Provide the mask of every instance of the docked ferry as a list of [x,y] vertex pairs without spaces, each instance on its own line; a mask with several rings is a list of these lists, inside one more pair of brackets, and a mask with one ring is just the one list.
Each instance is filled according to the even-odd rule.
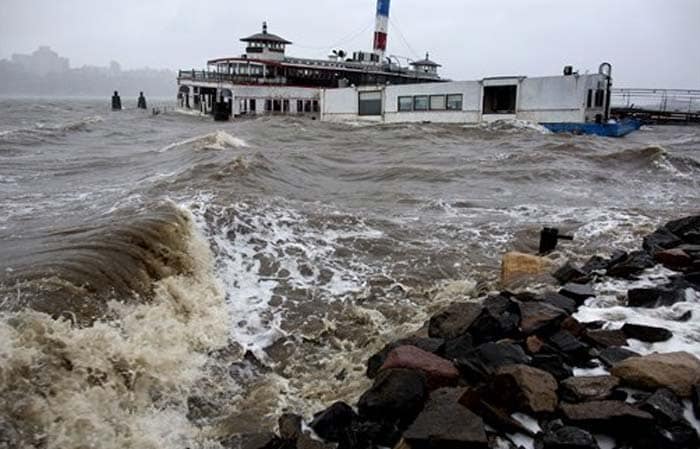
[[178,77],[178,107],[213,115],[216,120],[228,120],[232,117],[267,115],[307,115],[326,121],[365,121],[382,123],[423,122],[475,124],[506,119],[524,120],[541,124],[552,131],[619,137],[638,129],[641,123],[634,121],[614,121],[610,114],[610,98],[612,83],[612,66],[604,62],[596,73],[581,74],[566,66],[562,75],[532,78],[521,76],[486,78],[475,81],[449,81],[439,75],[440,65],[426,53],[425,58],[402,65],[399,58],[386,55],[390,0],[378,0],[375,32],[373,38],[373,52],[355,51],[351,56],[337,49],[325,60],[287,56],[287,48],[292,42],[269,31],[267,23],[263,23],[261,32],[240,39],[246,44],[245,53],[236,57],[224,57],[208,60],[206,70],[180,70]]

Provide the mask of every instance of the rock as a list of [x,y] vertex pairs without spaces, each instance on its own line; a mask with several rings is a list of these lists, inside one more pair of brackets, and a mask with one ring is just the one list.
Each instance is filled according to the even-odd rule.
[[431,395],[423,410],[416,419],[404,433],[403,438],[411,449],[433,448],[476,449],[480,448],[488,449],[488,442],[482,419],[458,402],[465,390],[454,388],[435,390]]
[[666,224],[665,228],[678,237],[688,243],[695,244],[700,243],[698,239],[700,230],[700,216],[690,216],[681,219],[672,221]]
[[302,434],[302,417],[298,415],[288,413],[284,413],[278,420],[279,434],[283,440],[292,441],[296,441]]
[[557,270],[553,275],[562,285],[571,282],[578,282],[583,281],[582,283],[588,282],[588,277],[586,273],[574,265],[570,262],[568,262]]
[[439,355],[449,360],[454,360],[464,356],[471,352],[474,348],[472,336],[468,333],[451,340],[448,340],[443,346],[439,352]]
[[658,287],[656,288],[642,288],[632,289],[628,291],[628,306],[633,307],[653,308],[663,306],[669,306],[685,300],[685,290]]
[[539,434],[536,439],[534,445],[534,449],[600,449],[597,441],[594,436],[585,430],[569,426],[562,426],[562,427]]
[[331,443],[327,443],[312,438],[308,433],[303,433],[298,439],[296,443],[296,449],[332,449],[336,448],[336,445]]
[[244,434],[231,437],[221,442],[221,446],[226,449],[281,449],[283,445],[282,441],[277,438],[277,436],[271,433],[257,433],[253,434]]
[[654,257],[656,261],[671,269],[682,269],[692,265],[693,259],[691,256],[682,249],[678,248],[675,248],[657,252]]
[[692,388],[691,400],[695,417],[700,420],[700,385],[694,385]]
[[685,422],[684,414],[684,406],[680,399],[669,389],[663,388],[658,390],[643,402],[641,409],[650,413],[659,421],[665,425],[677,423],[681,422]]
[[[598,272],[605,272],[610,265],[609,261],[604,258],[600,256],[593,256],[587,261],[581,269],[581,271],[587,275]],[[626,258],[626,252],[625,255]]]
[[565,311],[550,304],[545,302],[524,302],[519,305],[521,319],[520,324],[520,329],[524,334],[529,335],[539,331],[552,330],[556,329],[563,320],[568,316]]
[[384,363],[388,354],[397,347],[407,345],[414,346],[427,352],[434,353],[432,354],[438,353],[445,343],[443,339],[414,337],[408,337],[410,338],[401,339],[387,344],[382,350],[370,357],[367,363],[367,377],[373,379],[378,374],[379,370]]
[[490,297],[483,301],[483,309],[480,315],[470,326],[469,331],[475,344],[479,344],[511,337],[517,334],[520,318],[518,305],[510,298],[503,294]]
[[603,348],[607,348],[613,346],[625,346],[627,343],[627,336],[622,330],[590,330],[586,332],[584,339],[598,347]]
[[535,354],[532,359],[532,366],[538,368],[547,372],[554,376],[556,379],[560,381],[573,376],[573,370],[558,354]]
[[421,371],[425,376],[428,388],[431,390],[443,387],[456,385],[460,375],[459,372],[452,362],[413,346],[400,346],[389,353],[383,366],[380,371],[396,368],[403,368]]
[[472,302],[465,302],[463,303],[456,303],[451,305],[446,309],[432,317],[429,324],[429,336],[432,338],[441,338],[447,340],[455,339],[467,333],[474,320],[481,314],[482,308],[480,304]]
[[618,347],[610,347],[601,351],[599,357],[602,362],[609,368],[615,365],[620,362],[632,357],[640,357],[640,354],[624,348]]
[[684,276],[684,281],[688,283],[693,285],[696,289],[700,288],[700,272],[695,272],[693,273],[689,273]]
[[541,257],[517,252],[510,252],[503,255],[501,270],[501,285],[508,286],[520,278],[535,275],[541,275],[549,273],[553,266],[552,260],[545,257]]
[[484,419],[488,425],[503,432],[510,433],[521,433],[530,437],[534,437],[533,433],[519,422],[512,418],[509,413],[494,406],[487,399],[488,392],[483,388],[468,388],[459,400],[460,404],[464,406]]
[[492,388],[498,395],[502,405],[507,409],[535,413],[551,413],[555,411],[558,403],[558,398],[556,393],[558,385],[556,380],[552,375],[545,371],[525,365],[512,365],[499,368],[495,377],[492,382]]
[[643,249],[652,255],[658,252],[666,249],[673,248],[683,243],[683,241],[668,229],[664,227],[658,229],[653,233],[643,238]]
[[568,423],[588,429],[625,437],[653,424],[654,420],[653,416],[621,401],[591,401],[577,404],[562,403],[560,407],[564,417]]
[[361,416],[371,420],[396,422],[402,428],[411,423],[422,409],[427,396],[427,388],[425,375],[419,371],[403,369],[389,369],[381,372],[376,378],[372,387],[361,396],[358,402],[358,409]]
[[572,335],[577,338],[585,337],[588,331],[585,325],[584,325],[574,318],[569,316],[562,321],[560,328],[562,330],[568,331]]
[[558,350],[567,355],[571,360],[590,360],[589,347],[583,343],[569,332],[564,329],[549,337],[549,342]]
[[531,354],[536,354],[540,352],[543,348],[545,344],[541,339],[534,335],[526,338],[526,347],[527,351]]
[[187,406],[188,410],[187,414],[187,418],[191,421],[195,422],[204,419],[219,416],[221,413],[220,407],[214,403],[203,397],[199,396],[191,396],[187,398]]
[[673,319],[676,321],[683,322],[687,322],[691,320],[693,316],[692,311],[688,310],[679,316]]
[[561,294],[575,300],[579,304],[583,303],[587,299],[596,296],[595,292],[590,284],[585,284],[569,283],[564,286],[559,292]]
[[627,323],[622,328],[622,332],[629,338],[650,343],[668,341],[674,336],[670,331],[666,329],[649,326]]
[[597,401],[608,399],[612,394],[614,389],[620,384],[620,380],[613,376],[602,375],[604,376],[590,376],[572,377],[561,382],[561,389],[562,399],[571,402]]
[[563,310],[569,314],[575,313],[577,309],[576,301],[568,297],[555,292],[549,292],[544,294],[542,301]]
[[622,262],[612,265],[608,268],[607,273],[609,276],[629,279],[640,274],[646,269],[654,267],[655,263],[652,257],[646,252],[642,251],[638,251],[629,254]]
[[503,342],[497,343],[489,342],[481,345],[465,356],[455,361],[456,365],[464,377],[471,382],[478,382],[488,378],[495,373],[497,369],[503,366],[518,364],[526,364],[530,361],[528,357],[520,346],[511,343]]
[[656,418],[656,424],[653,428],[653,434],[651,438],[654,442],[654,448],[675,448],[698,447],[699,442],[697,433],[684,416],[684,406],[682,402],[674,393],[669,390],[664,388],[658,390],[643,402],[641,409],[650,413]]
[[691,397],[693,386],[700,384],[700,360],[688,352],[676,352],[674,353],[658,354],[629,358],[615,365],[612,370],[612,374],[619,378],[626,384],[636,388],[655,390],[659,388],[668,388],[678,395],[685,398]]
[[343,402],[336,402],[325,410],[316,414],[310,425],[310,426],[319,437],[329,441],[338,442],[347,434],[348,430],[358,418],[357,414],[350,406]]

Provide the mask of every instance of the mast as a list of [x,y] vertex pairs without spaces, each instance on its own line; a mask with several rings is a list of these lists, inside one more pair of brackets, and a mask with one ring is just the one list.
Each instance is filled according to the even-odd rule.
[[377,11],[376,24],[374,36],[374,53],[379,56],[379,63],[383,62],[387,44],[389,20],[390,0],[377,0]]

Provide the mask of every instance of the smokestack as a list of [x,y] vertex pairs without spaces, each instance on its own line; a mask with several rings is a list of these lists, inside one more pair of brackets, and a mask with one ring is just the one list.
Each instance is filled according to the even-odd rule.
[[383,62],[387,44],[388,30],[389,20],[390,0],[377,0],[377,11],[376,26],[374,36],[374,52],[379,56],[380,62]]

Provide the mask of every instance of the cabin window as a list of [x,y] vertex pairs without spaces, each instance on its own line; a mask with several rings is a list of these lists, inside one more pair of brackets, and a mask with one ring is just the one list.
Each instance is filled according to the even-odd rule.
[[516,114],[517,90],[517,85],[505,85],[503,86],[485,86],[484,91],[483,114]]
[[587,101],[587,108],[591,108],[593,104],[593,90],[591,89],[588,90]]
[[270,99],[266,100],[265,101],[265,111],[268,112],[272,111],[272,100],[268,100]]
[[288,113],[290,109],[290,101],[286,99],[284,101],[283,99],[282,109],[283,107],[283,112]]
[[308,100],[304,102],[304,112],[309,113],[311,112],[311,101]]
[[463,95],[461,94],[453,94],[447,96],[447,110],[462,110],[463,106]]
[[360,92],[359,95],[359,112],[358,110],[360,116],[374,116],[381,115],[382,111],[382,91],[372,91],[370,92]]
[[430,96],[430,110],[438,110],[436,111],[445,110],[446,108],[446,97],[443,95],[432,95],[434,96]]
[[424,111],[428,110],[429,102],[429,97],[427,96],[415,96],[414,99],[414,110],[417,111]]
[[273,103],[273,111],[276,112],[281,112],[281,101],[279,100],[274,100]]
[[302,113],[303,111],[303,101],[301,100],[297,100],[297,113]]
[[312,105],[314,114],[319,112],[319,104],[318,100],[313,100]]
[[605,91],[601,89],[597,89],[599,90],[596,90],[595,99],[595,106],[596,108],[600,108],[604,106],[604,101]]
[[251,99],[250,101],[249,99],[249,109],[251,112],[255,112],[256,110],[256,101],[255,99]]
[[409,112],[413,110],[413,97],[408,96],[398,97],[398,108],[399,112]]

